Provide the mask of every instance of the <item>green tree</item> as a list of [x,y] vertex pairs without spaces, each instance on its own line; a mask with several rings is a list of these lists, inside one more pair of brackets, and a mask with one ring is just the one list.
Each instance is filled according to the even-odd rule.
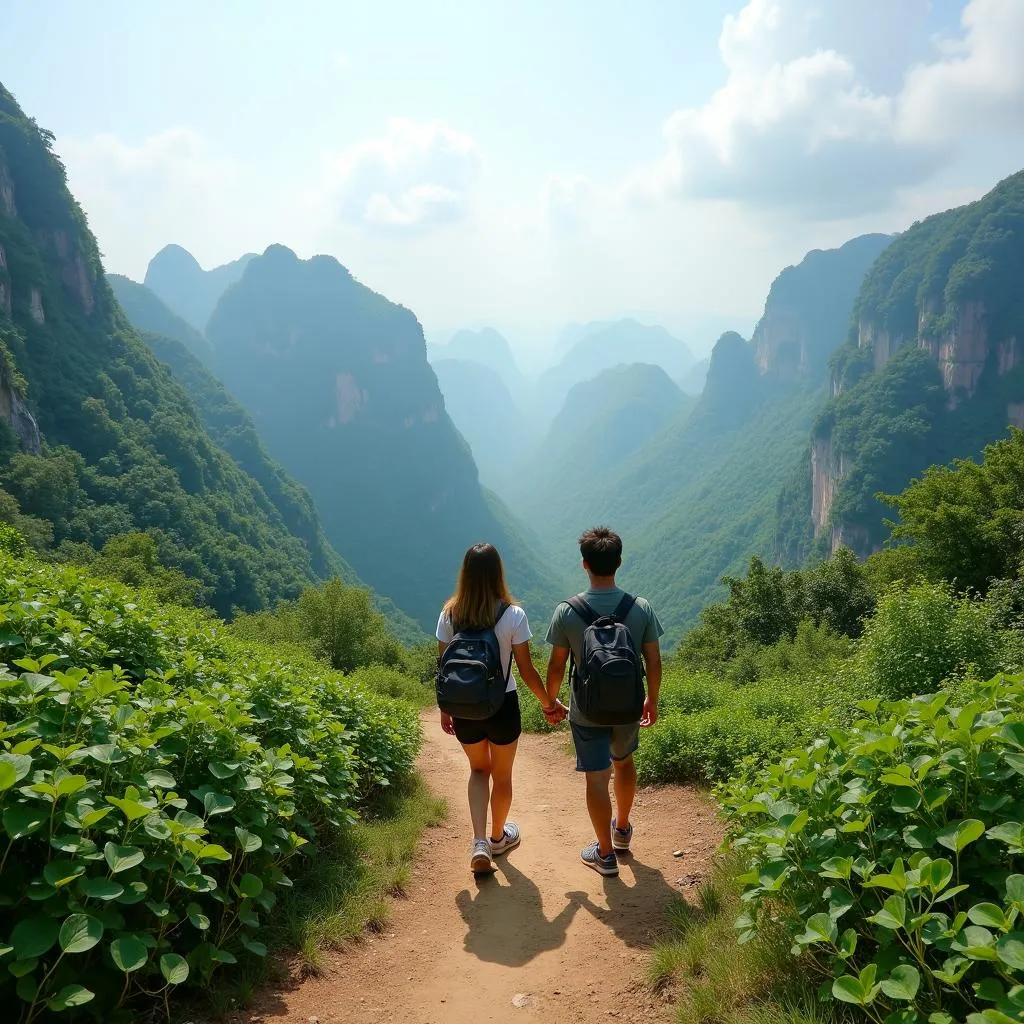
[[932,467],[910,484],[902,494],[885,496],[884,500],[898,511],[900,520],[892,529],[894,539],[910,542],[913,562],[930,579],[952,581],[959,590],[986,593],[993,580],[1015,577],[1021,568],[1024,551],[1024,432],[1012,428],[1010,437],[985,447],[981,464],[959,459],[950,467]]

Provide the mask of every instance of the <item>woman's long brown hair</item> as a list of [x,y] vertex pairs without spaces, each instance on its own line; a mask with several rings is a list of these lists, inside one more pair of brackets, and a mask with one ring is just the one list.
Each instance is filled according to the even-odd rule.
[[516,603],[507,588],[501,557],[496,548],[490,543],[475,544],[466,551],[459,574],[455,591],[445,604],[443,610],[455,628],[483,629],[494,625],[497,604],[502,601],[510,605]]

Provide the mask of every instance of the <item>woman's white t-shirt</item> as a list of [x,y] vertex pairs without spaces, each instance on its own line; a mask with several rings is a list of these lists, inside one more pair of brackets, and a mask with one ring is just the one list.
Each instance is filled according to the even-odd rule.
[[[495,633],[498,640],[503,670],[508,672],[509,680],[506,692],[516,691],[516,682],[515,675],[510,669],[513,645],[529,641],[532,636],[525,610],[516,605],[511,605],[505,612],[495,627]],[[439,641],[446,644],[451,642],[454,635],[452,624],[443,610],[438,621],[436,636]]]

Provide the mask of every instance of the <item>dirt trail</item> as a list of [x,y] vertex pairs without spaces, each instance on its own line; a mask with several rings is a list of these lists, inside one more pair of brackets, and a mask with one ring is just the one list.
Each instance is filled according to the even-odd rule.
[[332,956],[327,974],[263,996],[242,1020],[288,1024],[376,1024],[392,1020],[410,1024],[481,1024],[485,1022],[544,1022],[572,1024],[671,1020],[671,1009],[643,985],[647,949],[664,924],[664,908],[674,894],[686,892],[706,872],[720,836],[711,806],[697,791],[673,786],[641,790],[634,813],[634,855],[620,859],[620,877],[605,879],[580,864],[578,850],[592,835],[584,803],[584,779],[574,772],[564,733],[547,736],[523,735],[517,757],[512,817],[523,829],[522,847],[499,859],[498,873],[477,883],[468,871],[469,829],[465,792],[467,765],[457,741],[440,733],[436,711],[424,713],[425,744],[418,764],[431,789],[449,801],[448,821],[424,833],[407,899],[397,900],[388,929]]

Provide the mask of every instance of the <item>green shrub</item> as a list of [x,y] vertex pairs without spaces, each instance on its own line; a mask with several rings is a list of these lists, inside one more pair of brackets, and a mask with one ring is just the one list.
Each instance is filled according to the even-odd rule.
[[945,693],[891,703],[865,702],[865,717],[848,731],[836,731],[761,773],[751,784],[729,784],[719,793],[729,819],[730,844],[746,861],[744,900],[748,909],[737,921],[741,942],[781,923],[791,934],[794,955],[812,955],[833,999],[861,1006],[872,1020],[908,1024],[928,1019],[937,1024],[966,1019],[971,1024],[1020,1020],[1024,1012],[1024,934],[1015,927],[1024,906],[1024,875],[1018,873],[1024,847],[1024,679],[1003,677],[977,688],[966,706],[950,707]]
[[671,713],[661,718],[655,727],[644,732],[636,758],[638,775],[642,783],[681,782],[713,782],[730,778],[746,758],[764,760],[775,756],[794,741],[795,733],[791,726],[779,720],[760,718],[738,703],[692,714]]
[[192,984],[207,986],[218,967],[267,953],[259,936],[279,894],[318,839],[341,835],[365,800],[410,772],[419,740],[418,717],[412,705],[375,696],[357,683],[308,663],[295,667],[241,641],[196,612],[157,606],[117,585],[98,583],[71,569],[25,565],[0,557],[0,754],[0,1006],[21,1008],[26,1022],[80,1004],[101,1022],[137,1020],[145,1003]]
[[374,664],[402,666],[407,658],[405,650],[392,634],[384,615],[375,608],[369,591],[334,578],[321,585],[306,587],[295,601],[279,601],[273,612],[264,611],[236,616],[231,628],[236,635],[249,641],[263,643],[283,643],[302,647],[337,671],[350,672],[359,667]]
[[403,671],[383,665],[371,665],[356,669],[345,678],[352,685],[390,699],[404,701],[419,707],[431,706],[435,701],[435,693],[433,685],[429,685]]
[[945,681],[962,674],[973,666],[978,674],[986,678],[998,669],[1005,638],[995,627],[991,614],[984,605],[956,597],[947,585],[922,583],[907,587],[896,585],[880,597],[875,615],[867,622],[859,653],[862,667],[875,693],[890,698],[899,698],[932,691]]

